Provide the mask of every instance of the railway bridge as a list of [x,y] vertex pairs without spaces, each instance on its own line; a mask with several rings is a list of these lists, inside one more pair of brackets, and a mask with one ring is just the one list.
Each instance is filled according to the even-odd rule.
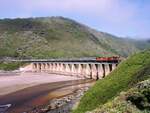
[[95,59],[73,59],[67,60],[63,59],[47,59],[43,60],[37,59],[39,60],[21,60],[21,61],[30,63],[30,66],[28,66],[28,69],[33,72],[45,72],[58,74],[74,76],[83,78],[96,79],[101,79],[105,77],[116,68],[119,63],[119,61],[99,61]]

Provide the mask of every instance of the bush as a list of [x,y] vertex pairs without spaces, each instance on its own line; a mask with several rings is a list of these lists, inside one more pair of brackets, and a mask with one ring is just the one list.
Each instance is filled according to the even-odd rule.
[[9,71],[18,69],[18,68],[24,64],[25,63],[19,62],[0,62],[0,70],[2,70]]

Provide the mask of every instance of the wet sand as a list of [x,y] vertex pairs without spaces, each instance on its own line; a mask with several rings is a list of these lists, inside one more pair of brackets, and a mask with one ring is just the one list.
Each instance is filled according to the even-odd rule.
[[55,82],[71,80],[77,80],[80,78],[75,77],[59,75],[54,74],[42,73],[0,73],[0,95],[4,95],[15,92],[19,90],[23,90],[22,89],[34,86],[41,84],[43,84]]
[[30,87],[13,93],[1,96],[0,97],[0,105],[10,104],[12,105],[7,111],[7,113],[21,113],[25,111],[28,111],[32,109],[36,106],[40,106],[48,103],[50,99],[57,98],[73,93],[73,92],[81,87],[86,83],[89,83],[94,81],[88,80],[68,80],[70,81],[65,81],[52,83],[44,84],[39,85]]
[[75,77],[59,75],[54,74],[42,73],[13,73],[10,72],[6,73],[0,73],[0,106],[12,104],[10,105],[12,106],[7,109],[5,108],[0,108],[0,112],[4,110],[6,112],[1,112],[4,113],[21,113],[25,111],[29,111],[36,107],[37,106],[42,106],[46,104],[52,99],[63,97],[67,95],[72,94],[77,90],[81,88],[82,86],[89,85],[89,83],[94,82],[91,80],[87,80]]

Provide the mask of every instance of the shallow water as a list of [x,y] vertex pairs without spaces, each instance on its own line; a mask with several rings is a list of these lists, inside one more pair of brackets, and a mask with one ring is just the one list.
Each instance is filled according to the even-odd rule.
[[7,108],[1,108],[0,107],[1,111],[0,113],[3,113],[2,111],[2,110],[5,111],[4,113],[18,113],[22,113],[26,111],[29,111],[38,106],[42,106],[48,104],[51,99],[58,98],[74,93],[74,92],[82,87],[87,86],[94,82],[93,80],[85,80],[81,79],[83,80],[75,80],[63,81],[59,82],[49,83],[38,85],[23,89],[19,91],[17,91],[13,93],[1,96],[0,97],[0,105],[12,104],[11,105],[11,107]]

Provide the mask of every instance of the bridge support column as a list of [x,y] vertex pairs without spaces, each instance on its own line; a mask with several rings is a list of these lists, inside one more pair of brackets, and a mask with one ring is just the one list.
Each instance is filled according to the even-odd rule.
[[79,65],[78,64],[74,64],[75,72],[75,76],[78,76],[78,69]]
[[105,76],[107,76],[110,72],[110,68],[109,64],[105,64]]
[[46,63],[42,63],[43,65],[43,72],[47,71],[46,70]]
[[38,72],[41,72],[41,63],[37,63]]
[[52,63],[48,64],[50,65],[49,71],[52,72],[52,67],[53,69],[52,65],[53,67]]
[[116,64],[112,64],[112,71],[116,69],[115,68],[118,66]]
[[56,70],[56,63],[53,63],[53,71],[55,74]]
[[70,68],[69,64],[64,64],[66,65],[66,69],[65,70],[68,75],[70,72]]
[[61,62],[59,65],[60,70],[59,68],[59,72],[62,73],[62,70],[63,66],[62,68],[63,64]]
[[49,70],[49,63],[45,63],[45,72],[48,72]]
[[59,64],[60,63],[56,63],[56,71],[54,72],[59,73],[59,67],[60,69]]
[[57,63],[55,63],[55,69],[54,71],[56,74],[57,70]]
[[62,73],[65,74],[66,74],[66,66],[63,62],[62,64]]
[[48,71],[47,70],[47,63],[44,63],[44,72]]
[[98,78],[98,76],[96,64],[92,64],[92,79],[93,79],[97,80]]
[[78,76],[81,77],[82,77],[82,65],[80,64],[78,64]]
[[76,74],[75,64],[71,64],[71,72],[73,76]]
[[68,64],[69,68],[69,75],[72,75],[72,64]]
[[43,72],[45,67],[43,63],[41,63],[41,72]]
[[49,63],[49,67],[48,72],[51,72],[51,63]]
[[55,70],[55,63],[52,63],[52,74]]
[[103,64],[97,64],[98,66],[98,70],[97,68],[98,74],[98,79],[102,79],[104,75],[104,71],[102,65]]
[[31,63],[32,67],[32,72],[36,72],[37,67],[36,64],[37,63]]
[[66,66],[63,62],[62,67],[62,73],[65,74],[66,74]]
[[59,73],[61,73],[61,63],[59,63]]
[[82,74],[85,79],[86,77],[86,64],[82,64]]
[[85,77],[91,79],[92,78],[91,74],[92,76],[92,72],[91,69],[90,64],[86,64],[85,71]]
[[36,67],[34,71],[34,72],[38,72],[39,66],[38,68],[38,63],[33,63],[37,66]]

